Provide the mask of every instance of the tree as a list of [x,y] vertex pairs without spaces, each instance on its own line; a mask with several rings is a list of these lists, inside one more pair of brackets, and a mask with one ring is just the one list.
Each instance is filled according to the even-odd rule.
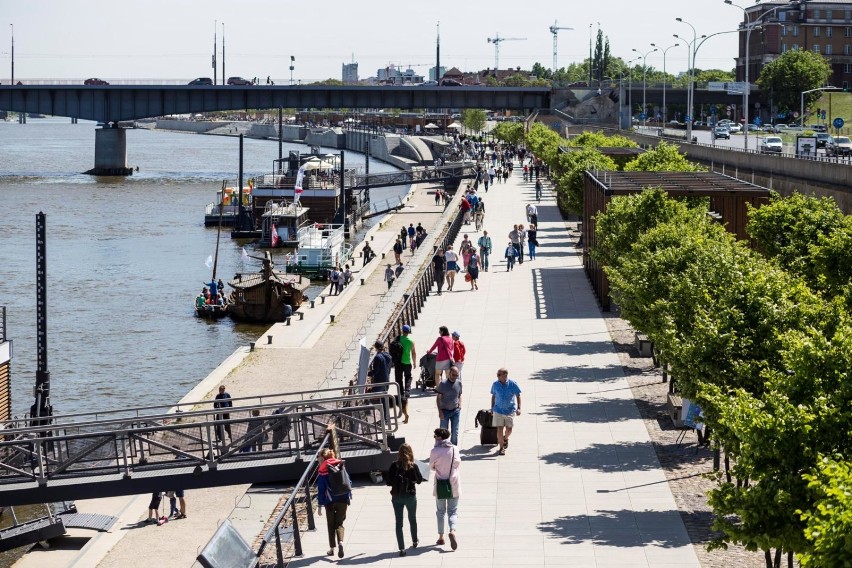
[[483,130],[487,121],[487,117],[485,111],[481,109],[464,109],[461,115],[461,124],[467,129],[472,132],[479,132]]
[[814,472],[807,474],[804,478],[808,483],[808,488],[814,496],[814,503],[810,511],[800,511],[802,518],[806,523],[805,533],[810,545],[809,550],[799,558],[804,568],[828,568],[849,567],[852,556],[852,464],[838,456],[838,460],[823,458]]
[[583,210],[583,189],[585,170],[617,170],[617,164],[610,158],[602,154],[597,150],[589,147],[561,154],[556,161],[557,167],[551,170],[556,176],[557,203],[561,211],[566,214],[580,214]]
[[553,71],[545,67],[541,63],[537,62],[533,66],[531,72],[536,78],[550,80],[553,78]]
[[318,81],[311,84],[315,85],[336,86],[341,86],[345,84],[340,80],[332,78],[329,78],[322,81]]
[[[774,103],[781,111],[799,110],[802,92],[823,86],[827,81],[831,73],[831,68],[826,58],[819,54],[807,49],[787,50],[777,58],[764,66],[757,81],[758,86],[765,92],[772,92]],[[805,94],[805,108],[820,97],[820,92]]]
[[688,161],[684,155],[680,153],[676,145],[661,141],[656,147],[641,154],[624,166],[624,171],[661,171],[696,172],[705,170],[700,166]]
[[518,122],[501,122],[496,125],[492,131],[493,136],[499,140],[517,145],[523,142],[524,138],[524,125]]

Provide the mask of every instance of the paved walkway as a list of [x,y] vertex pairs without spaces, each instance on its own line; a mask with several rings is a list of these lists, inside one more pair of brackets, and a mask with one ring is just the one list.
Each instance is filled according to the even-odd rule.
[[[689,567],[700,566],[635,404],[570,237],[552,198],[539,204],[539,249],[536,261],[526,261],[508,273],[502,256],[512,224],[525,222],[524,206],[533,196],[532,184],[522,183],[517,169],[515,178],[484,195],[488,213],[484,224],[494,241],[491,272],[481,272],[478,292],[457,278],[456,291],[429,299],[412,334],[420,355],[434,342],[440,324],[459,331],[468,351],[462,376],[464,391],[459,449],[463,457],[457,552],[434,545],[437,535],[431,482],[420,487],[418,514],[420,547],[398,558],[388,487],[361,483],[355,490],[346,523],[346,556],[342,561],[323,556],[328,547],[323,518],[318,519],[320,529],[303,537],[305,555],[290,566],[314,566],[333,562],[377,566],[491,566],[514,565],[549,566]],[[490,405],[490,385],[503,365],[522,388],[523,409],[506,456],[497,457],[495,446],[479,446],[479,431],[473,423],[477,411]],[[427,457],[433,443],[432,432],[439,424],[433,396],[417,394],[410,402],[411,421],[400,430],[419,458]],[[468,233],[475,243],[478,236],[470,225]]]

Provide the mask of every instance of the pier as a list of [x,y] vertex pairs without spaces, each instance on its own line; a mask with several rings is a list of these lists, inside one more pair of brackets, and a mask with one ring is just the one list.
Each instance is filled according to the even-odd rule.
[[[532,183],[522,183],[518,168],[513,178],[481,195],[488,205],[484,226],[494,240],[490,272],[480,271],[479,291],[470,291],[460,274],[454,291],[430,296],[412,329],[419,356],[427,351],[442,324],[460,332],[468,350],[462,377],[464,389],[459,445],[462,461],[458,551],[435,546],[435,506],[429,482],[418,487],[419,547],[403,559],[397,557],[388,487],[358,476],[346,523],[346,557],[363,565],[500,566],[505,564],[595,566],[699,566],[696,554],[633,398],[575,247],[578,232],[564,222],[550,196],[539,204],[538,258],[507,271],[501,254],[513,224],[525,222],[524,206],[535,197]],[[355,281],[339,296],[329,296],[305,311],[304,321],[275,324],[253,347],[240,350],[188,395],[186,400],[210,397],[222,383],[234,397],[347,384],[357,366],[354,344],[363,336],[368,344],[381,334],[395,303],[402,299],[411,280],[399,279],[389,291],[380,274],[400,226],[422,222],[432,241],[455,213],[453,203],[444,211],[424,190],[415,190],[407,205],[366,236],[379,256],[355,274]],[[70,565],[127,566],[152,565],[189,566],[226,517],[249,544],[256,544],[267,522],[286,497],[286,487],[243,485],[187,491],[188,517],[159,527],[142,525],[150,495],[78,502],[80,512],[110,513],[120,518],[111,532],[99,533],[77,550],[35,549],[16,565],[22,568]],[[523,391],[523,406],[506,456],[497,456],[495,446],[481,446],[474,418],[478,410],[489,407],[489,390],[499,368],[504,366]],[[412,445],[417,459],[428,457],[438,419],[433,395],[413,390],[409,406],[410,421],[396,432]],[[291,566],[321,565],[327,561],[325,528],[320,520],[317,530],[301,534],[303,557],[292,560]],[[405,252],[407,278],[432,256],[429,245],[412,256]],[[461,234],[476,236],[471,225],[462,227]]]

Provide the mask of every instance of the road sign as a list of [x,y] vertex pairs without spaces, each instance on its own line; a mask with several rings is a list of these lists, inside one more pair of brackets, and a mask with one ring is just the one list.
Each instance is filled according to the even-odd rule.
[[715,106],[712,106],[710,110],[711,114],[714,115],[717,113],[717,110]]
[[754,124],[760,126],[762,123],[762,121],[760,117],[755,117],[753,121]]
[[726,109],[729,113],[732,109],[730,105],[729,104],[726,108]]
[[685,123],[686,122],[689,122],[691,120],[691,116],[690,115],[686,115],[684,118]]
[[844,121],[843,119],[838,117],[833,120],[833,125],[835,129],[839,129],[843,127],[844,125]]
[[798,111],[794,111],[793,113],[793,117],[796,118],[800,117],[799,116],[799,112]]
[[639,118],[641,120],[645,120],[647,117],[648,116],[644,113],[640,113]]

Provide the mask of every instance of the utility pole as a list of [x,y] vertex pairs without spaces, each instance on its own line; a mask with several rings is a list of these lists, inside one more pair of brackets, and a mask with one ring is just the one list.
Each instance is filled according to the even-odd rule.
[[11,28],[11,84],[13,85],[15,84],[14,75],[14,24],[10,24]]
[[438,82],[440,81],[440,20],[437,23],[437,33],[436,54],[435,81]]
[[212,60],[212,67],[214,76],[213,79],[213,84],[217,86],[217,64],[216,60],[217,54],[217,37],[218,21],[214,19],[214,42]]
[[222,26],[222,31],[223,29],[222,38],[222,84],[225,85],[227,80],[226,78],[225,65],[225,24],[223,21]]

